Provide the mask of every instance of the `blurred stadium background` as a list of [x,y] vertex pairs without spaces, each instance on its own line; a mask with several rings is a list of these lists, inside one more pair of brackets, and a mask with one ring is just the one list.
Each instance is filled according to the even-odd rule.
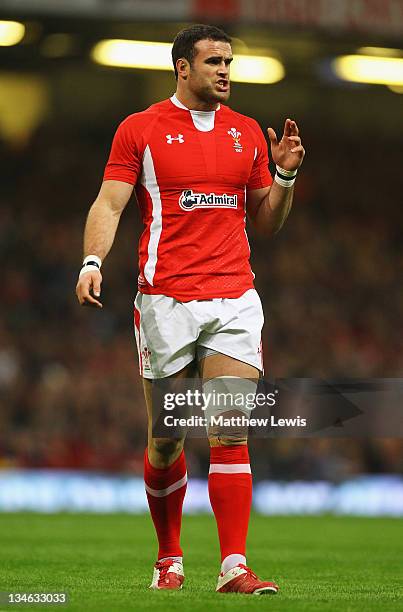
[[[233,38],[237,55],[273,58],[278,62],[253,68],[240,60],[238,78],[232,87],[231,106],[280,132],[287,116],[297,119],[308,152],[297,182],[295,206],[284,230],[270,242],[251,236],[253,267],[266,314],[264,337],[266,369],[270,377],[367,378],[399,378],[403,371],[403,298],[401,280],[403,257],[402,173],[403,99],[403,0],[321,0],[171,0],[1,0],[0,11],[0,245],[2,278],[0,285],[0,510],[144,510],[146,506],[141,477],[146,433],[146,418],[133,335],[131,306],[136,290],[136,247],[141,228],[134,200],[124,213],[113,250],[104,265],[103,312],[80,309],[73,293],[81,260],[83,228],[87,211],[98,191],[113,132],[124,117],[174,93],[174,74],[166,70],[104,66],[93,48],[101,41],[117,39],[169,43],[177,31],[188,23],[203,21],[223,26]],[[312,513],[332,511],[341,513],[403,515],[403,445],[400,439],[325,439],[252,441],[256,510],[271,513]],[[189,511],[208,510],[205,481],[208,469],[208,443],[192,439],[186,444],[191,484],[186,505]]]

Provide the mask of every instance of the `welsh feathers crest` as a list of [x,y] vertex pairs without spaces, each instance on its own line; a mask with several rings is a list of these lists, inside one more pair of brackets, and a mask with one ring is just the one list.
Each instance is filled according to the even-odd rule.
[[241,132],[237,131],[236,127],[232,127],[227,133],[232,137],[234,142],[233,143],[234,149],[238,152],[242,152],[243,148],[241,143],[240,142]]
[[238,139],[241,135],[242,134],[235,129],[237,128],[232,127],[228,132],[228,134],[232,136],[234,140],[238,140]]

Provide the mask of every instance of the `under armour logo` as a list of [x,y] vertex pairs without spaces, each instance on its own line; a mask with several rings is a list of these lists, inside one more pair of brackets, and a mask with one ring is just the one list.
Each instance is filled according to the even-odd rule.
[[171,144],[175,141],[177,141],[181,144],[184,143],[184,138],[183,134],[178,134],[178,136],[176,137],[171,136],[173,135],[167,134],[166,137],[167,140],[167,144]]

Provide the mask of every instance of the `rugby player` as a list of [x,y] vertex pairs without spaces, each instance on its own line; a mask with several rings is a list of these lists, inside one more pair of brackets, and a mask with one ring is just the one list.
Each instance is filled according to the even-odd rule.
[[[173,96],[125,119],[117,129],[100,191],[88,214],[84,236],[84,259],[76,290],[80,304],[101,307],[101,264],[111,248],[121,214],[135,189],[144,227],[139,244],[139,266],[138,289],[134,311],[135,330],[149,422],[147,447],[144,459],[144,479],[151,514],[160,547],[150,588],[161,589],[180,589],[184,581],[183,558],[180,542],[181,517],[187,479],[183,438],[152,437],[153,381],[200,376],[204,384],[229,378],[256,382],[262,370],[261,337],[263,314],[260,299],[255,289],[249,259],[250,252],[245,227],[246,214],[259,233],[270,236],[279,231],[290,212],[296,175],[305,154],[296,122],[287,118],[280,142],[272,128],[267,130],[276,171],[273,181],[270,173],[266,140],[256,121],[232,110],[225,104],[230,94],[231,38],[215,26],[195,25],[178,32],[173,44],[172,55],[177,87]],[[274,582],[260,580],[247,565],[245,550],[252,496],[252,480],[246,434],[224,436],[217,428],[208,430],[210,447],[209,496],[217,524],[222,563],[216,591],[254,594],[277,593],[278,587]]]

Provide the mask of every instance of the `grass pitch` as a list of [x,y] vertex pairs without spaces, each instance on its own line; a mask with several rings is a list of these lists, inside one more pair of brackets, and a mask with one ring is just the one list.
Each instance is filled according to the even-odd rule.
[[219,552],[214,518],[210,516],[184,516],[182,542],[185,553],[186,587],[180,592],[153,592],[148,590],[156,551],[156,547],[152,524],[148,516],[115,515],[70,515],[0,514],[0,591],[29,592],[68,592],[71,601],[65,606],[0,605],[0,611],[16,609],[113,612],[130,610],[160,612],[236,610],[311,611],[372,611],[401,609],[402,593],[403,526],[401,520],[322,517],[252,517],[248,543],[248,562],[260,577],[277,581],[282,589],[278,595],[270,596],[223,595],[214,592],[219,565]]

